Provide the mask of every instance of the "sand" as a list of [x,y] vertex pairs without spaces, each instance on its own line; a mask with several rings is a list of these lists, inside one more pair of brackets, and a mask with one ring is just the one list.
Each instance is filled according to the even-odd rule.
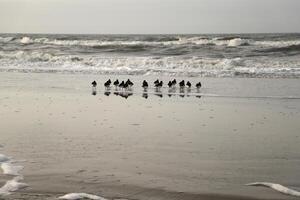
[[[72,192],[85,192],[111,199],[187,199],[295,199],[266,188],[244,186],[248,183],[260,181],[279,183],[300,191],[300,175],[299,171],[300,143],[299,129],[300,109],[299,91],[300,81],[295,79],[241,79],[211,78],[201,79],[204,85],[201,96],[194,90],[183,98],[178,95],[168,97],[166,88],[162,90],[162,98],[153,94],[153,89],[149,89],[148,99],[142,97],[142,89],[137,84],[133,89],[133,95],[126,99],[112,94],[105,96],[102,84],[108,77],[98,75],[1,73],[0,100],[0,153],[12,157],[25,167],[21,172],[24,177],[24,181],[30,187],[2,198],[9,199],[54,199],[61,195]],[[119,76],[123,79],[130,77],[138,84],[144,79],[153,81],[156,77],[143,77]],[[94,79],[100,83],[96,95],[92,95],[90,84]],[[0,175],[1,186],[12,177]],[[200,78],[191,78],[192,82],[196,82]],[[160,77],[167,81],[169,77]]]

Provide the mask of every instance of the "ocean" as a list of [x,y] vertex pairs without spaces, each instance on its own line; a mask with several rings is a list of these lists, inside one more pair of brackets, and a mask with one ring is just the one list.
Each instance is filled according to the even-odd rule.
[[19,72],[26,73],[30,72],[43,73],[72,73],[118,75],[155,75],[201,77],[278,78],[300,78],[300,34],[232,34],[184,35],[75,35],[53,34],[0,34],[0,72]]

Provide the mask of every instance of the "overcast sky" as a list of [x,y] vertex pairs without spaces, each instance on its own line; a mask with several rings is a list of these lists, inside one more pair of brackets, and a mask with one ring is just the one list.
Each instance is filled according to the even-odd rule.
[[122,34],[181,33],[255,33],[268,32],[300,32],[300,0],[0,0],[0,32],[5,33],[12,33],[16,32],[27,33],[94,33],[105,34],[109,33],[116,34],[120,33]]

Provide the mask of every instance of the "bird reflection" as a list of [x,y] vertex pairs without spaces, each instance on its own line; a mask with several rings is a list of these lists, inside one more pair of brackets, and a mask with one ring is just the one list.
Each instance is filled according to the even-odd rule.
[[148,93],[147,92],[143,92],[142,97],[146,99],[148,98]]
[[92,90],[92,95],[95,95],[93,96],[97,95],[97,92],[95,87],[93,87]]
[[112,93],[108,91],[104,92],[105,97],[106,96],[108,96]]

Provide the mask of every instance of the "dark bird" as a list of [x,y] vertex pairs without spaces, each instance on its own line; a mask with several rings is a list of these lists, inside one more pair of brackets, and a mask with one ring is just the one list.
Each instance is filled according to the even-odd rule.
[[110,79],[104,83],[104,86],[108,88],[109,86],[110,88],[111,80]]
[[124,82],[123,80],[119,85],[120,88],[124,88],[125,83]]
[[124,84],[123,88],[127,89],[129,86],[128,82],[126,81]]
[[160,88],[163,86],[163,81],[158,82],[156,85],[155,83],[155,87]]
[[185,87],[185,81],[183,79],[180,83],[179,81],[179,86],[181,87]]
[[144,80],[142,84],[142,86],[144,89],[148,88],[148,84],[146,80]]
[[154,80],[154,85],[157,85],[159,82],[158,78],[155,82]]
[[129,78],[126,82],[129,87],[132,87],[134,85],[133,82],[132,83],[130,79]]
[[177,83],[176,79],[173,79],[172,84],[174,87]]
[[199,89],[200,89],[202,85],[201,82],[199,82],[196,84],[196,88]]
[[168,83],[168,87],[171,88],[173,85],[172,81],[169,81]]
[[94,81],[91,83],[93,87],[96,87],[97,86],[97,82],[95,81]]
[[119,84],[118,78],[116,81],[114,81],[113,85],[117,87]]
[[186,86],[189,88],[191,88],[192,84],[188,81],[187,80]]

